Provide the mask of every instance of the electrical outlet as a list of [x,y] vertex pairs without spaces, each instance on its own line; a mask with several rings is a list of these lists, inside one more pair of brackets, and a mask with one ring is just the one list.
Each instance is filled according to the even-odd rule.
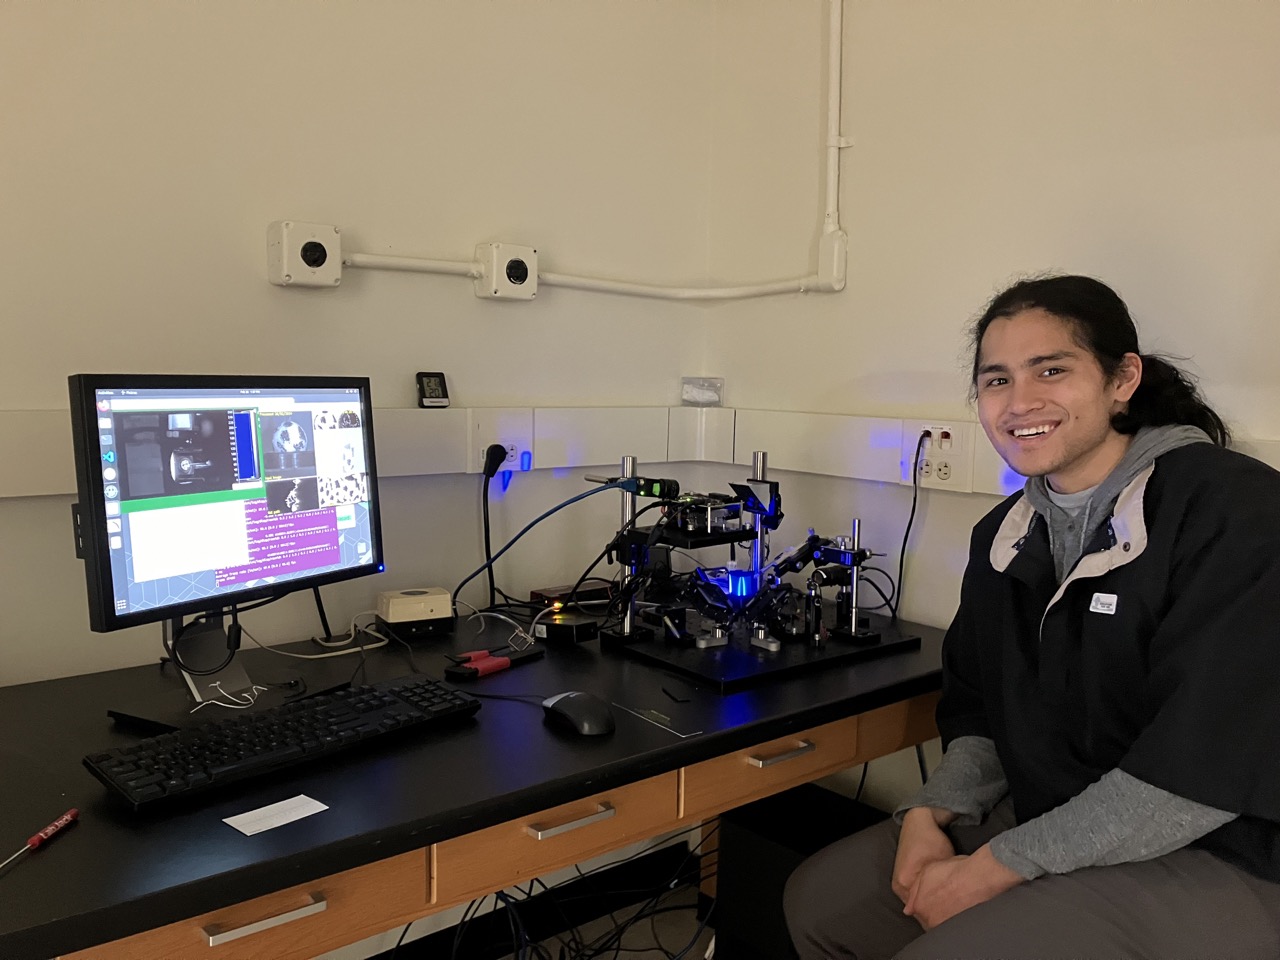
[[906,485],[913,485],[913,468],[916,464],[917,445],[923,432],[929,433],[919,451],[919,486],[927,488],[971,492],[976,424],[964,421],[906,420],[903,424],[901,440],[900,482]]
[[533,412],[531,408],[469,408],[468,413],[468,450],[467,469],[469,473],[482,473],[487,448],[494,443],[502,444],[507,450],[501,469],[517,471],[532,469],[533,445]]

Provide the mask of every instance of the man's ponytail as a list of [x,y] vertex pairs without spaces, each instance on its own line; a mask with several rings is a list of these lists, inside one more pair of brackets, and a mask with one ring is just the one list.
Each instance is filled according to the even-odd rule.
[[1231,433],[1221,418],[1202,398],[1193,380],[1183,371],[1162,357],[1155,355],[1142,355],[1143,371],[1141,382],[1128,404],[1128,410],[1112,416],[1112,425],[1119,433],[1132,434],[1142,427],[1181,424],[1194,426],[1205,432],[1216,445],[1228,446]]

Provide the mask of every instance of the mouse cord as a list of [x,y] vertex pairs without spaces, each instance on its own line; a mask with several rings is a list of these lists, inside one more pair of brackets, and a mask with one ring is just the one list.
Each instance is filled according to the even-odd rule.
[[540,706],[543,700],[547,699],[545,695],[531,694],[514,694],[508,695],[480,693],[467,690],[467,694],[471,696],[484,699],[490,699],[509,700],[519,702],[526,703],[532,706]]

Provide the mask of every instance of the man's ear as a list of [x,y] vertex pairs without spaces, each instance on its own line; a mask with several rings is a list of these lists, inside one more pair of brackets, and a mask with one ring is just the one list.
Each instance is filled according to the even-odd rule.
[[1141,383],[1143,366],[1142,358],[1136,353],[1126,353],[1117,368],[1114,381],[1116,393],[1114,398],[1116,402],[1127,403],[1132,397]]

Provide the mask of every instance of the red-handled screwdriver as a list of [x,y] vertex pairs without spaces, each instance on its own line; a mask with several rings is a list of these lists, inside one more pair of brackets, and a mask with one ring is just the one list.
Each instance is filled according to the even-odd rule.
[[24,847],[0,864],[0,870],[25,853],[35,850],[77,819],[79,815],[78,809],[72,808],[40,831],[28,839]]

